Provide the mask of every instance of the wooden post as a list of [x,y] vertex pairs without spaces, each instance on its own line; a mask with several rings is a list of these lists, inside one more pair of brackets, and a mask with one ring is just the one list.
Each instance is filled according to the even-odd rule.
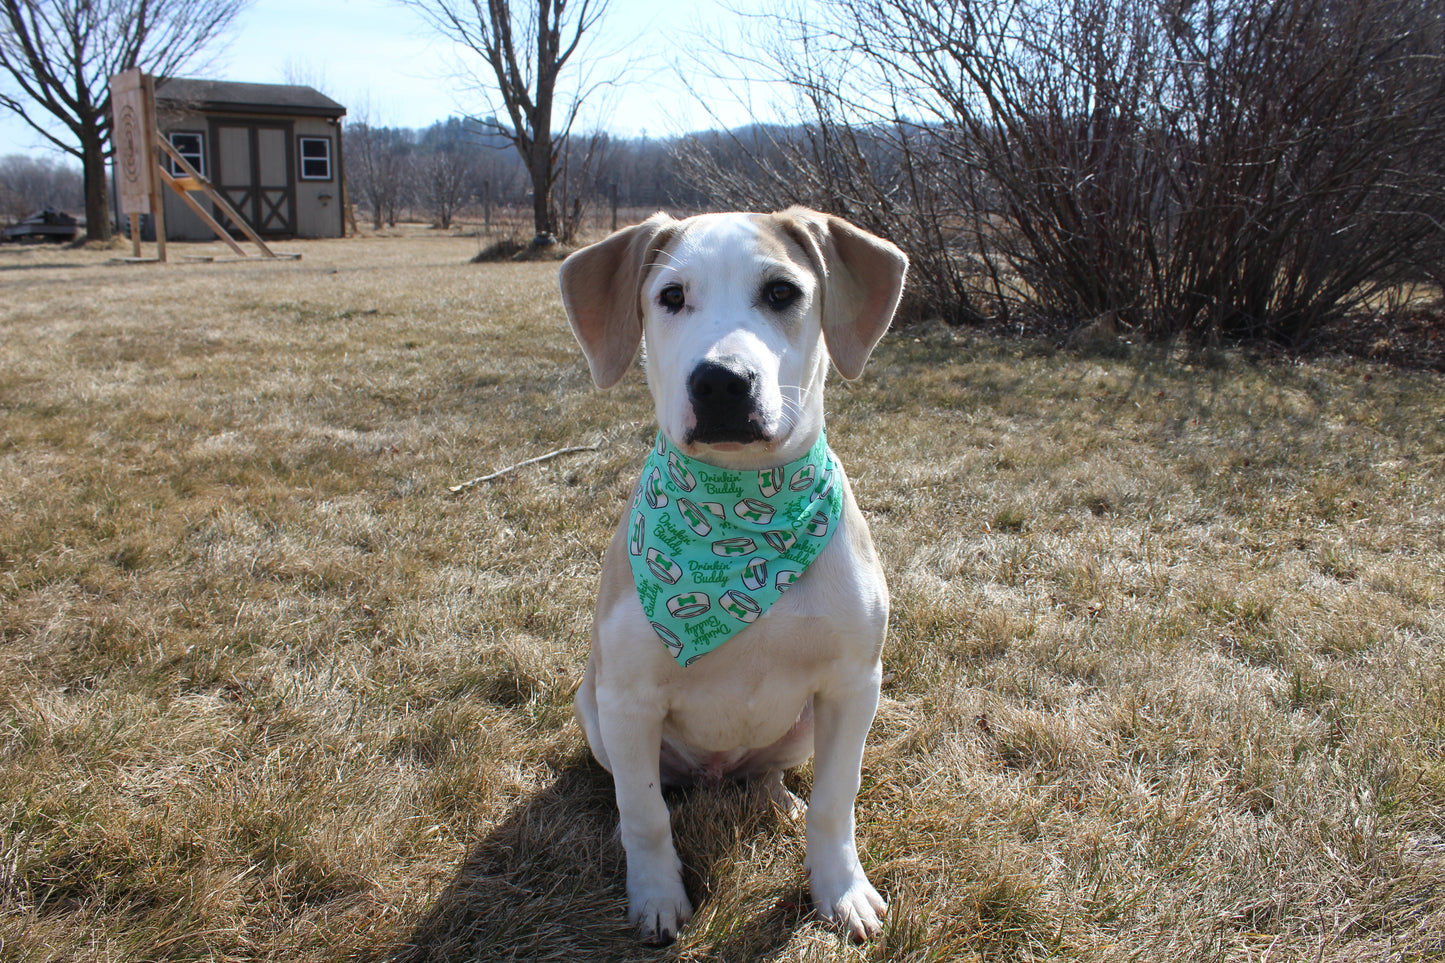
[[[141,259],[139,215],[150,213],[154,219],[160,199],[157,182],[152,171],[154,166],[153,140],[157,137],[153,86],[149,78],[136,67],[113,75],[110,79],[112,138],[116,153],[115,169],[120,212],[129,216],[134,258]],[[157,233],[161,239],[160,259],[164,261],[163,230]]]
[[[163,162],[156,156],[155,164],[151,165],[151,213],[157,248],[157,259],[163,263],[167,261],[167,241],[164,208],[164,193],[159,175],[158,167]],[[148,74],[142,74],[142,85],[151,127],[157,129],[154,83],[154,77]],[[162,137],[156,129],[155,133],[157,137]]]
[[164,210],[164,197],[159,185],[156,190],[155,203],[153,214],[153,224],[155,229],[158,261],[167,262],[167,249],[166,224]]

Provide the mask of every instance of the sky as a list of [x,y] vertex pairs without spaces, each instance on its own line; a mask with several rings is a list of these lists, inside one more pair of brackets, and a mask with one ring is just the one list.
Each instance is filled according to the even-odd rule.
[[[481,62],[433,33],[418,12],[392,0],[256,0],[241,16],[229,42],[218,46],[209,65],[188,70],[188,76],[248,82],[310,84],[348,108],[349,117],[380,125],[420,128],[450,116],[485,112],[484,98],[458,79],[458,67]],[[777,8],[776,0],[612,0],[605,19],[576,61],[592,82],[620,76],[621,82],[599,85],[585,99],[584,129],[601,128],[623,136],[670,136],[700,129],[780,119],[785,92],[758,80],[761,68],[740,69],[721,56],[723,50],[745,50],[758,23],[748,12]],[[10,114],[0,114],[0,154],[51,152],[43,138]]]

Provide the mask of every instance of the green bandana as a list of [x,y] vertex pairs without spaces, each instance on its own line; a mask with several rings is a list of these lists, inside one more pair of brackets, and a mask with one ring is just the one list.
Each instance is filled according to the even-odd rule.
[[685,666],[718,647],[766,612],[819,554],[838,527],[843,500],[836,465],[822,433],[806,456],[785,465],[758,471],[736,471],[715,467],[682,454],[660,432],[633,500],[628,533],[629,556],[640,601],[653,628],[679,664]]

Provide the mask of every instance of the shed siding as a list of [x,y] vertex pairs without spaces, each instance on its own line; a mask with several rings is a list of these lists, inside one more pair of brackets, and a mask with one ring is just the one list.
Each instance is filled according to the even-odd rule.
[[[207,176],[215,184],[218,170],[228,183],[234,183],[236,175],[251,173],[250,137],[245,125],[260,124],[257,130],[257,160],[263,185],[289,184],[291,200],[285,213],[293,236],[304,238],[341,237],[343,232],[339,123],[323,117],[268,115],[207,114],[191,111],[165,110],[158,119],[162,135],[175,131],[204,131]],[[168,239],[201,241],[215,239],[211,230],[170,189],[163,189]],[[330,144],[330,179],[301,179],[301,138],[325,138]],[[213,205],[205,195],[192,195],[209,212]],[[253,217],[250,208],[238,210],[244,217]]]
[[[162,188],[167,239],[176,241],[214,239],[213,232],[181,199],[176,193],[167,187]],[[215,146],[210,141],[206,118],[198,113],[188,112],[182,113],[166,111],[161,113],[158,119],[159,130],[163,137],[174,131],[198,132],[202,134],[205,163],[205,173],[209,178],[214,171],[215,157]],[[211,207],[209,200],[199,194],[194,196],[208,212]]]
[[[291,146],[295,164],[292,174],[295,186],[296,210],[296,234],[301,237],[338,237],[342,235],[342,197],[339,161],[340,142],[337,132],[340,125],[325,118],[311,118],[297,117],[295,123],[294,136],[298,141]],[[301,155],[299,140],[303,138],[325,138],[330,142],[331,160],[331,178],[327,180],[302,179],[300,171]]]

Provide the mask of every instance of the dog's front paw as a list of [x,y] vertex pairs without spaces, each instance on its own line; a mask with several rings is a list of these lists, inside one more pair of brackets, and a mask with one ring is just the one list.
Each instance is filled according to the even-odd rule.
[[638,926],[640,941],[653,945],[666,945],[675,939],[681,928],[692,916],[692,908],[679,879],[670,885],[648,886],[639,886],[634,890],[629,888],[629,919]]
[[815,873],[811,875],[810,886],[816,911],[824,919],[836,925],[856,941],[862,941],[874,936],[881,930],[883,917],[887,908],[886,902],[868,880],[861,867],[855,864],[851,872],[839,873],[834,879],[822,879]]

